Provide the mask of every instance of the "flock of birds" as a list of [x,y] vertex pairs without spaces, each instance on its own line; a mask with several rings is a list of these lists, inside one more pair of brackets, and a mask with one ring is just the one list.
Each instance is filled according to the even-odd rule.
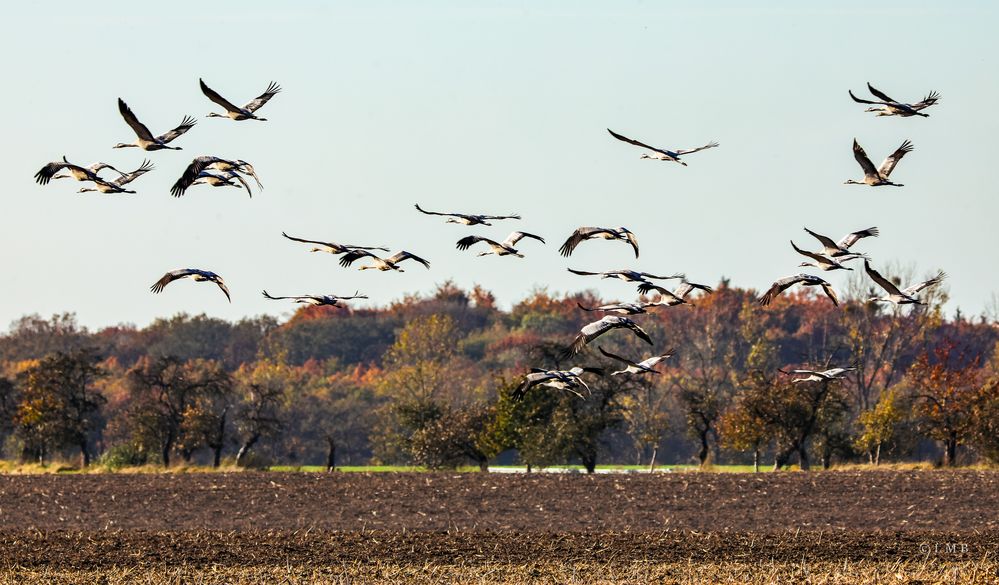
[[[642,302],[606,304],[594,307],[577,306],[583,311],[605,313],[603,317],[584,326],[559,358],[566,361],[583,352],[590,343],[613,330],[626,329],[649,345],[655,345],[648,333],[629,317],[648,313],[654,309],[693,304],[689,296],[697,290],[709,295],[713,290],[709,286],[692,282],[682,273],[659,275],[627,269],[594,272],[567,268],[572,274],[619,280],[636,285]],[[871,267],[868,255],[851,250],[863,238],[879,236],[879,229],[873,227],[853,232],[836,241],[805,227],[805,231],[822,245],[818,251],[803,250],[792,239],[791,248],[809,260],[798,265],[826,271],[853,269],[845,264],[863,258],[865,272],[886,294],[868,300],[896,304],[922,304],[917,293],[944,280],[944,273],[902,289]],[[34,176],[42,186],[54,179],[70,178],[93,185],[82,188],[78,192],[136,193],[127,186],[154,168],[149,159],[127,174],[102,161],[86,167],[69,162],[66,157],[43,166]],[[245,177],[253,178],[258,188],[263,188],[254,168],[248,161],[201,155],[193,159],[170,189],[173,196],[182,197],[189,188],[199,185],[245,189],[250,198],[253,192]],[[339,264],[346,268],[363,259],[368,261],[358,269],[403,272],[402,264],[408,260],[430,269],[429,261],[403,249],[389,256],[387,247],[346,244],[282,235],[290,241],[312,245],[310,252],[323,252],[339,256]],[[604,374],[603,368],[578,366],[567,370],[534,368],[526,375],[512,397],[521,399],[530,388],[541,385],[583,396],[581,390],[589,391],[584,374]],[[155,137],[121,98],[117,99],[119,113],[137,137],[133,143],[117,143],[114,148],[139,148],[147,152],[182,149],[170,144],[194,127],[197,120],[186,115],[179,126]],[[516,229],[501,241],[478,235],[468,235],[455,242],[461,252],[477,246],[479,256],[491,255],[525,257],[517,246],[527,239],[546,244],[544,237]],[[914,148],[908,139],[876,168],[855,139],[852,151],[865,176],[861,181],[847,180],[847,184],[903,186],[889,179],[898,162]],[[226,113],[210,112],[207,117],[267,121],[255,113],[282,90],[272,81],[263,93],[239,108],[199,79],[200,90],[212,102],[222,107]],[[636,234],[624,227],[584,227],[574,229],[558,250],[563,257],[570,257],[579,245],[590,240],[620,241],[629,245],[638,259],[640,250]],[[874,106],[866,109],[880,116],[927,117],[923,110],[939,102],[940,95],[933,91],[921,101],[913,104],[898,102],[868,84],[869,90],[878,100],[863,100],[849,92],[853,101]],[[818,276],[802,273],[777,279],[758,301],[767,306],[778,296],[796,284],[820,288],[835,306],[839,301],[830,283]],[[195,267],[168,271],[150,287],[153,293],[161,293],[170,283],[182,279],[214,283],[231,303],[231,294],[220,274]],[[672,150],[654,147],[607,129],[614,139],[648,150],[640,158],[688,165],[681,157],[720,146],[715,141],[696,148]],[[674,348],[638,361],[606,351],[598,345],[600,353],[624,366],[610,375],[659,374],[655,367],[675,354]],[[492,215],[429,211],[415,204],[418,213],[446,218],[446,222],[469,226],[492,226],[494,221],[521,220],[520,214]],[[341,307],[343,301],[368,298],[357,291],[351,296],[327,295],[273,296],[264,289],[264,298],[321,306]],[[826,371],[794,370],[785,373],[806,375],[795,382],[839,379],[852,368],[834,368]],[[654,281],[679,280],[679,284],[671,290]],[[105,170],[117,173],[118,177],[100,176]],[[657,294],[655,301],[644,300],[652,292]]]
[[[584,326],[560,358],[567,359],[579,354],[591,342],[614,329],[625,329],[650,345],[654,345],[651,336],[629,317],[647,312],[651,308],[691,304],[687,297],[696,289],[711,294],[711,287],[689,282],[683,274],[661,276],[630,270],[587,272],[569,268],[573,274],[618,279],[638,284],[638,293],[645,295],[655,291],[660,297],[652,302],[610,304],[594,307],[578,306],[585,311],[602,311],[608,315]],[[863,258],[865,272],[884,291],[883,295],[870,298],[867,302],[887,302],[895,305],[924,304],[917,295],[923,290],[940,283],[947,276],[941,271],[933,278],[901,288],[872,267],[869,255],[850,250],[861,239],[880,236],[878,228],[873,227],[849,233],[838,241],[806,228],[806,232],[818,241],[822,248],[811,252],[790,241],[793,250],[808,259],[798,265],[823,271],[854,270],[845,263]],[[514,399],[521,399],[530,388],[541,385],[569,392],[580,397],[590,389],[583,377],[587,373],[603,375],[604,369],[596,367],[574,367],[568,370],[536,368],[526,375],[513,393]],[[904,186],[891,180],[890,176],[901,159],[915,148],[907,139],[876,168],[860,144],[854,138],[853,153],[864,174],[863,180],[848,179],[844,183],[872,186]],[[849,92],[854,101],[873,106],[865,110],[878,116],[929,117],[923,110],[939,102],[939,93],[931,92],[921,101],[912,104],[896,101],[868,83],[868,89],[878,100],[864,100]],[[759,299],[761,305],[767,306],[778,296],[795,285],[819,287],[834,305],[840,304],[832,285],[821,277],[804,272],[777,279]],[[559,250],[567,257],[580,242],[593,238],[625,241],[633,247],[636,259],[639,253],[637,237],[625,228],[578,228]],[[657,148],[607,129],[613,138],[651,151],[641,157],[686,165],[681,156],[720,146],[716,141],[697,148],[672,150]],[[603,355],[626,366],[623,370],[613,371],[611,375],[629,374],[633,375],[660,374],[654,367],[675,354],[675,349],[637,361],[609,352],[598,346]],[[792,379],[792,383],[842,380],[854,367],[836,367],[824,370],[795,369],[781,373],[800,376]],[[651,281],[679,279],[681,284],[671,292]]]

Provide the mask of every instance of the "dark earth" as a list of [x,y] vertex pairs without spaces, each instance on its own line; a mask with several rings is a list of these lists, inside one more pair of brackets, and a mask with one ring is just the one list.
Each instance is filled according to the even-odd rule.
[[19,567],[82,567],[158,565],[162,563],[263,564],[307,562],[354,562],[368,559],[435,562],[523,562],[548,556],[579,562],[705,560],[772,557],[852,560],[917,559],[927,546],[964,545],[949,554],[980,558],[999,551],[999,471],[839,471],[806,473],[725,474],[705,473],[591,475],[444,473],[283,473],[265,472],[182,474],[0,475],[0,558]]

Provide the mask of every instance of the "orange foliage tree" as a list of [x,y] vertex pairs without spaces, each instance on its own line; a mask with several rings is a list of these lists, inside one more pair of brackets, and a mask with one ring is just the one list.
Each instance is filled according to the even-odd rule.
[[919,419],[918,427],[925,435],[942,443],[944,448],[944,465],[951,466],[956,464],[957,447],[973,440],[975,431],[975,411],[987,395],[989,385],[984,384],[980,356],[970,356],[958,349],[957,343],[947,340],[931,350],[920,353],[910,368],[907,377],[914,402],[914,412]]

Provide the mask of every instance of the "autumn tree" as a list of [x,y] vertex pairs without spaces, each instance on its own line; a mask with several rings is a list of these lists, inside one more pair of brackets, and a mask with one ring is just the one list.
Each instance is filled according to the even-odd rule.
[[244,365],[236,372],[234,377],[239,391],[239,397],[235,415],[236,434],[239,445],[236,457],[236,465],[243,464],[251,450],[261,439],[277,437],[285,426],[284,419],[289,387],[296,377],[286,364],[265,359],[250,365]]
[[[940,285],[923,291],[920,295],[925,305],[900,306],[867,302],[869,298],[880,295],[881,291],[859,272],[855,272],[847,286],[840,314],[846,328],[849,352],[857,369],[852,386],[853,406],[856,412],[868,411],[876,403],[881,392],[895,384],[905,373],[906,366],[928,339],[929,334],[943,322],[942,309],[948,298],[945,285]],[[914,269],[894,265],[890,270],[891,278],[896,285],[917,280]]]
[[294,461],[312,461],[324,463],[327,471],[333,471],[340,461],[357,464],[371,459],[371,434],[386,414],[384,406],[388,398],[379,397],[376,389],[380,383],[382,369],[374,366],[357,366],[342,368],[331,360],[323,364],[311,363],[294,373],[294,392],[289,392],[284,421],[284,431],[276,446],[284,458]]
[[212,466],[218,468],[221,463],[221,455],[229,437],[228,428],[233,400],[230,383],[223,383],[213,390],[199,393],[186,408],[183,414],[177,447],[184,461],[189,463],[194,453],[204,447],[212,452]]
[[15,427],[15,419],[17,412],[18,394],[17,387],[12,379],[0,376],[0,446],[2,446]]
[[976,403],[973,415],[974,424],[973,441],[977,449],[988,459],[999,464],[999,378],[994,377],[982,386],[979,399]]
[[83,466],[88,466],[91,460],[90,443],[103,424],[101,409],[107,399],[93,387],[95,382],[107,374],[99,365],[100,358],[94,349],[82,349],[67,353],[57,352],[46,357],[20,374],[19,383],[21,390],[15,417],[18,433],[25,441],[25,454],[41,461],[52,450],[70,446],[79,449]]
[[568,456],[578,459],[588,473],[594,473],[601,450],[603,439],[608,431],[617,427],[624,421],[622,400],[634,391],[634,382],[625,376],[613,376],[607,375],[594,378],[588,383],[590,391],[585,393],[584,398],[556,390],[545,388],[539,389],[544,392],[560,392],[558,407],[552,412],[549,422]]
[[832,457],[837,456],[848,459],[854,456],[853,446],[855,442],[848,417],[849,404],[846,394],[836,382],[824,382],[828,384],[837,384],[828,391],[824,399],[824,403],[818,409],[818,414],[814,427],[813,449],[818,455],[822,468],[827,470],[831,467]]
[[650,470],[654,468],[659,447],[669,430],[669,404],[670,396],[668,387],[652,376],[646,376],[635,380],[634,391],[621,398],[622,413],[639,461],[649,460]]
[[383,358],[384,371],[378,384],[379,393],[387,399],[379,430],[379,448],[382,456],[390,459],[411,458],[413,454],[411,450],[414,433],[434,424],[451,407],[461,407],[476,401],[469,391],[473,384],[471,378],[466,373],[470,366],[457,350],[457,341],[461,336],[454,320],[447,315],[430,315],[416,318],[407,324]]
[[445,406],[433,420],[426,422],[412,434],[410,449],[414,462],[431,469],[454,468],[467,461],[471,461],[479,467],[480,471],[488,472],[488,462],[500,452],[486,438],[488,421],[494,416],[491,408],[471,406],[456,409]]
[[94,345],[85,328],[79,326],[73,313],[56,314],[46,320],[36,314],[24,316],[13,323],[8,334],[0,337],[0,359],[9,362],[30,359],[39,359],[57,352],[69,353],[75,350]]
[[761,451],[768,443],[770,439],[766,421],[757,418],[749,408],[737,401],[733,406],[725,411],[721,417],[719,423],[720,440],[723,447],[737,451],[752,451],[754,472],[759,472]]
[[982,389],[987,386],[983,383],[980,356],[972,356],[959,349],[955,341],[944,341],[932,350],[920,353],[908,371],[907,378],[914,404],[914,413],[918,418],[918,428],[927,436],[942,443],[944,450],[944,466],[955,466],[958,446],[972,442],[975,432],[975,412],[983,397]]
[[202,431],[206,428],[216,428],[223,414],[215,408],[226,409],[225,401],[220,399],[231,392],[231,379],[218,362],[199,360],[182,361],[170,356],[154,359],[144,358],[127,373],[132,402],[129,414],[132,420],[134,438],[141,445],[156,446],[164,466],[169,468],[172,452],[182,446],[184,459],[189,459],[193,450],[205,443]]
[[905,410],[896,387],[882,393],[878,401],[871,409],[861,412],[858,418],[858,422],[862,431],[856,441],[857,448],[869,454],[869,461],[876,466],[880,464],[883,446],[887,444],[895,437],[898,426],[905,417]]
[[669,332],[672,343],[681,348],[667,377],[683,408],[688,434],[696,441],[698,462],[705,466],[713,449],[717,444],[719,419],[734,392],[734,377],[745,360],[749,348],[740,330],[745,312],[751,310],[747,305],[748,297],[730,289],[724,282],[712,295],[698,299],[694,308],[681,307],[665,313],[663,327]]
[[[755,376],[750,375],[739,385],[731,405],[727,407],[719,419],[718,426],[721,446],[734,450],[741,451],[750,450],[753,455],[754,472],[759,472],[761,450],[771,442],[773,429],[768,420],[760,416],[757,403],[760,399],[757,385],[769,383],[769,379],[761,375]],[[751,372],[762,372],[771,371],[777,368],[779,348],[777,343],[767,334],[767,319],[756,317],[744,318],[740,334],[749,347],[744,359],[743,368]],[[743,310],[743,317],[754,310],[747,305]]]
[[543,387],[536,387],[519,399],[514,398],[514,392],[521,380],[516,379],[498,381],[497,397],[492,409],[493,415],[487,424],[482,440],[488,443],[490,449],[497,454],[509,449],[517,449],[519,461],[525,465],[528,472],[565,459],[568,449],[559,430],[551,424],[552,416],[564,398],[559,392]]
[[774,469],[779,470],[788,464],[792,456],[797,454],[800,468],[805,471],[810,468],[810,460],[808,452],[809,442],[815,435],[823,432],[823,425],[835,420],[837,412],[846,408],[842,390],[838,382],[828,381],[795,383],[786,378],[775,377],[764,371],[749,372],[744,382],[738,403],[746,412],[743,416],[760,423],[767,432],[768,438],[773,440],[776,446]]

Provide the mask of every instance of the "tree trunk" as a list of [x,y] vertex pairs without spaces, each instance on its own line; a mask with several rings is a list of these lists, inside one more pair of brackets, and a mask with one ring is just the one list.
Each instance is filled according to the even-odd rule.
[[237,453],[235,461],[237,466],[241,465],[244,458],[255,445],[261,436],[259,432],[255,432],[245,441],[243,443]]
[[331,472],[335,471],[335,459],[336,445],[334,437],[326,437],[326,439],[328,446],[327,462],[326,469],[327,467],[327,472]]
[[753,459],[754,473],[759,473],[760,469],[760,449],[758,448],[754,448],[753,455]]
[[224,447],[225,429],[227,418],[227,413],[229,408],[228,406],[224,408],[220,418],[216,436],[214,438],[212,447],[213,451],[213,467],[216,468],[220,467],[221,459],[221,453]]
[[945,441],[944,467],[954,467],[956,464],[956,456],[957,440],[953,435]]
[[484,472],[488,473],[489,471],[489,463],[488,459],[482,459],[478,461],[478,463],[480,472]]
[[775,456],[774,471],[778,471],[787,465],[792,454],[797,450],[797,446],[793,446],[781,451],[776,451]]
[[799,462],[799,466],[802,471],[806,471],[810,470],[810,465],[807,453],[806,447],[802,444],[798,449]]
[[585,453],[580,456],[581,461],[585,468],[587,474],[591,474],[595,473],[595,469],[597,460],[596,452],[594,451]]
[[90,455],[89,451],[87,447],[87,443],[86,439],[83,439],[80,444],[81,455],[82,459],[82,466],[85,468],[90,465]]
[[652,451],[649,467],[649,473],[654,473],[655,469],[657,453],[658,446],[654,444]]
[[526,466],[526,473],[529,474],[532,472],[532,466],[529,462]]
[[707,431],[699,433],[700,445],[698,456],[699,464],[702,468],[706,464],[710,451]]
[[169,439],[163,443],[161,451],[161,455],[164,467],[167,468],[170,466],[170,454],[172,450],[173,444],[172,439]]
[[873,462],[875,466],[878,466],[880,462],[881,442],[878,442],[875,448]]

